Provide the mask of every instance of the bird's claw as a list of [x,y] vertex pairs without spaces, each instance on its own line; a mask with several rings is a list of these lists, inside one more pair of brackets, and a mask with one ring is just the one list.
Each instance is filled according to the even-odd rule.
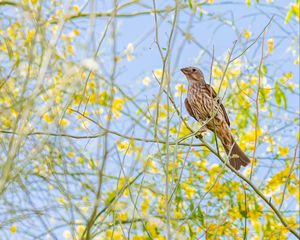
[[206,132],[207,129],[206,128],[202,128],[199,130],[198,131],[195,136],[197,139],[203,139],[203,135],[202,134]]
[[201,133],[194,136],[197,138],[198,139],[203,139],[203,135]]

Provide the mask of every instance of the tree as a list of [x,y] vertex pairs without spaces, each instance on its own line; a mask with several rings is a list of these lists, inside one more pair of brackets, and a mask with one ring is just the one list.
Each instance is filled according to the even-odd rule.
[[[1,238],[8,239],[146,239],[299,239],[299,115],[299,87],[297,83],[299,76],[299,1],[293,1],[289,4],[257,1],[135,1],[50,1],[25,0],[21,1],[1,1],[0,54],[1,61],[0,76],[0,141],[1,145],[0,158],[1,171],[0,184],[1,215],[0,220]],[[179,68],[194,64],[202,69],[228,111],[233,131],[239,144],[252,160],[252,165],[237,172],[229,164],[223,149],[212,133],[205,133],[202,138],[195,138],[201,126],[188,116],[183,103],[186,93],[186,81]]]

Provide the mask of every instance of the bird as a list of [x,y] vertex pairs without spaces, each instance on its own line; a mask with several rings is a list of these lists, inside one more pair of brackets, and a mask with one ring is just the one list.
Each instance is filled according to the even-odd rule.
[[246,166],[250,163],[250,159],[246,155],[241,149],[234,139],[230,127],[230,121],[224,106],[219,98],[217,94],[211,85],[206,83],[204,77],[203,72],[199,68],[193,67],[186,67],[179,70],[184,74],[188,81],[188,85],[187,96],[185,100],[185,107],[190,116],[194,118],[197,122],[206,123],[205,128],[215,133],[218,138],[221,142],[229,158],[229,163],[234,169],[239,170],[242,166]]

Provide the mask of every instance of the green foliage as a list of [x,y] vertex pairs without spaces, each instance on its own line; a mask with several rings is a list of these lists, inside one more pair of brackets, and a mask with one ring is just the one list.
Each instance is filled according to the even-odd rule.
[[286,96],[284,92],[280,87],[279,83],[277,81],[275,84],[275,91],[274,93],[275,101],[278,107],[280,107],[282,104],[286,110],[287,106],[287,100]]
[[[298,114],[294,100],[299,98],[297,76],[299,53],[296,30],[299,19],[298,0],[287,7],[281,3],[244,0],[240,3],[212,0],[156,1],[155,9],[152,1],[87,1],[84,7],[57,0],[49,1],[26,0],[13,2],[3,0],[0,4],[0,60],[0,203],[1,207],[0,226],[1,236],[11,239],[43,239],[48,236],[59,239],[131,239],[135,240],[152,239],[234,239],[286,239],[300,229],[296,206],[299,202],[299,152]],[[201,66],[207,82],[211,73],[211,83],[225,107],[231,121],[231,129],[234,139],[251,159],[252,165],[235,173],[221,162],[227,160],[225,151],[212,133],[205,132],[201,141],[195,135],[202,125],[187,115],[184,105],[188,84],[178,69],[187,65]],[[248,14],[251,9],[251,19],[235,12],[242,10]],[[274,20],[266,27],[268,14],[274,14]],[[140,29],[137,20],[147,24]],[[235,48],[230,44],[236,39]]]

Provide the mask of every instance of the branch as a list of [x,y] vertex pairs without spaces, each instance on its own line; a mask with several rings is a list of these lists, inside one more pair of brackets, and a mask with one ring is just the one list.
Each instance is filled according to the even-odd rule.
[[[248,184],[261,199],[270,207],[283,225],[295,236],[300,239],[300,237],[294,229],[288,225],[288,224],[280,212],[267,198],[251,181],[237,171],[225,160],[218,154],[213,147],[212,147],[202,139],[199,139],[202,143],[207,148],[217,157],[221,160],[223,164],[233,172],[241,179]],[[179,115],[179,116],[184,123],[191,132],[194,132],[182,116],[177,107],[174,101],[166,91],[164,91],[170,99],[171,103],[172,103],[174,108]]]
[[237,171],[220,156],[211,146],[207,144],[201,139],[202,142],[206,144],[206,147],[216,156],[233,172],[241,179],[248,184],[261,199],[270,207],[283,225],[295,236],[299,239],[300,239],[300,235],[291,227],[288,224],[280,212],[267,198],[250,180]]
[[[63,133],[40,132],[32,132],[27,134],[25,133],[20,133],[8,130],[0,130],[0,133],[7,134],[22,135],[29,136],[40,135],[45,136],[64,137],[78,139],[89,139],[98,138],[103,136],[106,134],[110,134],[118,136],[126,139],[149,143],[155,143],[166,144],[166,141],[161,140],[159,139],[150,139],[135,137],[124,135],[120,133],[113,131],[109,130],[105,130],[105,132],[92,135],[83,135],[83,136],[67,134]],[[183,137],[177,141],[175,142],[169,142],[169,145],[180,145],[184,146],[197,147],[204,146],[204,144],[199,144],[183,143],[181,142],[188,138],[195,135],[194,133]]]
[[284,198],[288,183],[289,183],[290,179],[290,177],[294,169],[295,161],[296,163],[297,156],[300,140],[300,139],[299,139],[296,146],[294,153],[294,155],[292,163],[290,167],[290,170],[285,183],[284,188],[282,195],[281,204],[280,202],[279,210],[280,210],[283,204]]

